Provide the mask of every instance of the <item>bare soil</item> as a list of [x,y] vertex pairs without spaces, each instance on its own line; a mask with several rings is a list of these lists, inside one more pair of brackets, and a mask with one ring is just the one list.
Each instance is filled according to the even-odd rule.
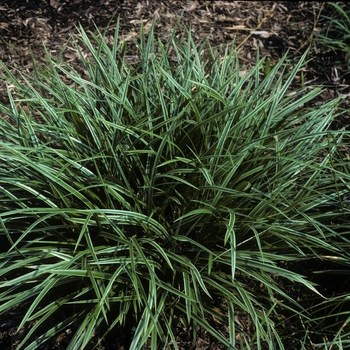
[[[33,70],[33,58],[39,62],[45,62],[45,48],[51,56],[56,57],[64,50],[62,58],[79,69],[80,65],[79,54],[69,40],[72,35],[77,33],[78,25],[95,33],[99,30],[106,33],[106,40],[112,42],[112,37],[119,19],[119,35],[131,45],[127,59],[136,59],[132,50],[134,38],[139,38],[141,23],[147,32],[155,19],[155,34],[162,38],[171,32],[176,25],[179,33],[186,27],[190,28],[193,38],[197,41],[207,38],[213,47],[234,43],[242,65],[249,67],[254,65],[258,49],[261,57],[270,57],[272,65],[287,51],[291,62],[297,61],[306,50],[313,44],[308,54],[310,62],[304,69],[304,84],[315,85],[323,84],[324,91],[314,103],[322,104],[338,96],[343,96],[343,107],[348,109],[350,90],[349,70],[344,52],[330,50],[316,43],[314,34],[325,30],[326,23],[323,16],[335,13],[325,2],[307,1],[203,1],[169,0],[156,1],[112,0],[0,0],[0,60],[10,68],[31,74]],[[26,309],[27,305],[21,305],[14,312],[14,317],[0,318],[0,348],[5,350],[15,349],[23,334],[15,332],[19,317]],[[197,339],[192,339],[190,330],[178,328],[178,345],[180,349],[223,349],[209,334],[199,329]],[[121,335],[107,338],[103,345],[105,349],[128,349]],[[65,349],[70,335],[62,332],[47,349]],[[345,113],[334,122],[333,128],[350,128],[350,113]],[[0,67],[0,102],[7,102],[6,81],[1,77],[4,69]],[[248,316],[243,316],[236,322],[247,329],[252,325]],[[217,328],[226,335],[228,331],[218,321]],[[295,80],[294,84],[300,87],[301,81]]]
[[[177,26],[177,30],[180,34],[184,27],[189,28],[196,42],[207,38],[212,46],[221,46],[235,42],[242,64],[248,67],[255,64],[258,49],[261,57],[270,57],[272,64],[288,50],[290,58],[295,62],[313,44],[308,56],[312,60],[304,72],[304,84],[322,84],[326,88],[317,103],[322,103],[339,95],[343,96],[347,107],[350,82],[345,54],[340,51],[328,50],[315,42],[315,33],[324,32],[327,28],[324,16],[333,16],[334,10],[324,2],[282,1],[204,1],[170,0],[156,1],[114,0],[3,0],[0,3],[0,58],[7,66],[16,68],[22,71],[31,72],[33,68],[32,57],[38,62],[44,62],[46,56],[44,45],[51,56],[57,57],[64,48],[63,59],[79,69],[80,63],[79,54],[69,38],[77,32],[79,24],[85,29],[96,33],[97,29],[106,33],[106,37],[111,43],[118,19],[120,37],[127,41],[131,50],[128,59],[135,59],[132,50],[134,38],[139,38],[141,23],[148,32],[155,19],[155,34],[163,38]],[[347,115],[337,119],[336,127],[347,126],[349,119]],[[3,80],[0,84],[0,101],[6,100],[6,89]]]

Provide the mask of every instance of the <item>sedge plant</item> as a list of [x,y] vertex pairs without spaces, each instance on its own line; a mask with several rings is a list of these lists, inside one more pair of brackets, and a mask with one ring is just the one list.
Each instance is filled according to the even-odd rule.
[[[345,131],[329,131],[328,126],[337,113],[337,99],[314,107],[312,101],[321,92],[319,88],[290,89],[305,60],[305,55],[293,67],[284,56],[265,77],[260,73],[265,59],[258,59],[255,67],[248,71],[241,69],[235,47],[228,47],[223,55],[218,55],[206,43],[196,44],[190,34],[179,39],[174,32],[166,43],[156,39],[152,30],[147,36],[142,32],[137,45],[139,64],[128,63],[126,42],[119,40],[117,28],[110,48],[101,33],[88,35],[82,28],[75,39],[77,49],[86,48],[80,55],[85,77],[71,66],[48,55],[46,67],[36,66],[33,76],[21,74],[20,79],[4,66],[6,78],[10,83],[7,104],[1,104],[0,179],[0,318],[4,319],[19,306],[23,311],[17,329],[26,331],[19,341],[18,349],[39,349],[63,332],[68,338],[67,350],[95,348],[113,333],[115,345],[125,331],[124,345],[131,349],[177,349],[178,327],[192,329],[193,340],[201,329],[227,348],[291,349],[286,315],[294,315],[305,328],[321,323],[285,286],[305,289],[315,296],[323,297],[314,284],[288,266],[313,259],[341,261],[346,269],[350,263],[348,246],[349,232],[349,203],[343,198],[349,190],[348,166],[342,152],[347,135]],[[307,330],[300,326],[300,344],[308,342]],[[339,328],[332,331],[338,342],[343,334]]]
[[344,64],[348,69],[350,65],[350,8],[346,2],[326,2],[329,15],[323,15],[319,23],[321,27],[320,33],[313,33],[316,39],[314,44],[322,55],[322,48],[330,51],[336,54],[333,60],[333,64],[340,63]]

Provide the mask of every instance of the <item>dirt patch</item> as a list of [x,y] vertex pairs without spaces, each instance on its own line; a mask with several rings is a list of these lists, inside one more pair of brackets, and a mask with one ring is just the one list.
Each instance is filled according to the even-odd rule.
[[[155,34],[160,37],[166,37],[176,25],[180,34],[184,27],[190,28],[193,38],[197,41],[207,38],[212,46],[219,46],[234,42],[242,64],[249,67],[255,63],[258,49],[261,57],[268,56],[274,63],[288,50],[291,62],[298,60],[314,39],[313,32],[322,32],[322,18],[332,11],[324,2],[256,1],[190,1],[184,0],[150,1],[122,0],[4,0],[0,6],[0,59],[7,65],[30,73],[33,69],[32,56],[35,60],[44,62],[46,55],[43,44],[50,55],[57,58],[64,47],[63,59],[79,69],[80,65],[79,54],[72,43],[67,43],[71,35],[77,32],[77,27],[80,23],[83,28],[96,33],[97,28],[112,40],[117,21],[119,20],[120,36],[132,45],[134,38],[139,38],[141,23],[147,32],[155,19]],[[340,95],[348,98],[350,82],[344,53],[330,50],[326,51],[319,46],[308,54],[313,60],[305,69],[304,84],[322,84],[329,88],[321,95],[319,104]],[[0,100],[4,99],[5,85],[1,84]],[[128,59],[133,60],[132,51]],[[343,117],[341,124],[347,123]]]
[[[298,59],[308,45],[312,37],[312,31],[318,30],[319,18],[324,11],[325,4],[317,2],[293,2],[283,1],[279,2],[267,1],[262,2],[248,1],[202,1],[170,0],[166,1],[104,0],[75,0],[71,1],[53,0],[30,1],[26,0],[5,0],[0,7],[0,59],[10,66],[31,70],[30,53],[37,59],[45,59],[43,43],[51,55],[55,56],[62,50],[70,35],[77,32],[76,28],[79,22],[84,29],[96,32],[96,27],[101,31],[106,30],[107,35],[113,35],[116,23],[120,20],[120,34],[128,42],[139,36],[141,23],[145,26],[145,31],[149,30],[152,20],[156,19],[155,34],[164,37],[177,26],[180,33],[184,26],[190,28],[195,41],[208,38],[213,47],[235,41],[237,49],[241,49],[240,59],[247,64],[255,63],[256,52],[259,48],[261,55],[276,59],[288,49],[292,58]],[[64,56],[69,62],[79,57],[73,48],[68,47]]]

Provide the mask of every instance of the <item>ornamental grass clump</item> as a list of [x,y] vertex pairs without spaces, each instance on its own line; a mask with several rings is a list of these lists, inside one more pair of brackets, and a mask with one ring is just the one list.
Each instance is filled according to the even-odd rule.
[[[336,113],[337,99],[314,107],[312,101],[320,92],[319,88],[291,90],[291,85],[304,63],[304,57],[292,66],[285,56],[263,77],[263,58],[249,72],[240,68],[234,47],[228,47],[224,55],[218,55],[205,43],[197,45],[190,36],[178,40],[174,32],[165,44],[155,39],[152,31],[146,36],[143,32],[138,43],[139,64],[128,64],[126,43],[118,40],[117,30],[111,49],[101,34],[89,36],[81,29],[76,48],[86,47],[80,54],[85,76],[64,62],[47,57],[47,67],[35,67],[34,77],[23,75],[18,79],[4,66],[9,85],[8,104],[1,104],[0,183],[0,314],[2,319],[23,310],[16,329],[22,330],[18,349],[38,349],[63,334],[67,349],[92,348],[105,340],[134,349],[176,348],[180,328],[191,329],[193,340],[203,330],[227,348],[290,348],[291,337],[300,341],[296,347],[309,341],[308,327],[323,325],[290,291],[300,290],[322,298],[316,287],[301,274],[287,267],[313,259],[339,261],[348,269],[349,205],[342,200],[349,189],[348,165],[342,153],[346,132],[326,130]],[[340,326],[328,336],[342,337],[345,331]],[[296,335],[287,330],[291,318]]]
[[350,9],[347,2],[327,2],[321,4],[321,9],[329,15],[321,15],[318,24],[320,28],[319,32],[316,31],[311,34],[315,37],[315,39],[313,44],[318,54],[323,56],[322,58],[323,64],[330,65],[343,64],[347,68],[343,77],[349,73],[350,59]]

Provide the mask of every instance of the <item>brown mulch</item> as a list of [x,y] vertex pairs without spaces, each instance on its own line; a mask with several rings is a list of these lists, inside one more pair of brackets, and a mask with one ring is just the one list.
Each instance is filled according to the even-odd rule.
[[[312,41],[313,37],[312,33],[322,30],[318,27],[321,15],[326,14],[325,4],[321,2],[260,1],[196,1],[178,0],[156,1],[114,0],[3,0],[0,4],[0,58],[5,64],[30,72],[32,68],[31,54],[38,60],[45,60],[43,43],[51,56],[57,56],[64,47],[71,35],[77,32],[79,22],[84,29],[96,32],[96,27],[101,31],[106,30],[107,37],[113,35],[117,21],[120,20],[120,36],[128,42],[139,36],[141,23],[145,26],[145,31],[149,30],[153,20],[156,19],[155,30],[156,35],[163,37],[170,33],[177,24],[179,32],[183,27],[191,28],[192,37],[196,40],[207,38],[214,47],[235,41],[237,49],[241,49],[240,58],[247,65],[254,64],[258,48],[261,57],[267,56],[277,60],[288,48],[291,58],[298,59]],[[342,79],[344,67],[339,65],[335,74],[334,67],[323,67],[322,72],[310,70],[310,80],[315,79],[323,83],[333,84],[336,79],[339,88],[344,88]],[[69,62],[79,62],[79,56],[72,44],[68,45],[63,56]],[[323,51],[322,60],[327,58]]]
[[[258,49],[261,57],[270,57],[273,63],[288,49],[291,62],[298,60],[314,39],[313,33],[322,31],[322,16],[329,15],[332,11],[324,2],[280,1],[202,1],[172,0],[154,1],[117,0],[3,0],[0,3],[0,58],[6,65],[30,73],[33,68],[32,56],[38,62],[44,62],[46,58],[43,43],[51,56],[57,57],[64,48],[63,59],[75,67],[81,66],[78,50],[71,42],[65,46],[72,34],[76,34],[79,23],[85,29],[96,33],[96,27],[102,32],[106,31],[107,40],[111,42],[118,19],[120,37],[127,41],[132,48],[133,39],[139,37],[141,23],[147,32],[150,28],[155,19],[155,34],[163,38],[177,26],[179,33],[184,27],[191,28],[192,37],[197,41],[207,38],[213,47],[235,42],[242,65],[249,66],[254,65]],[[349,95],[350,78],[347,74],[348,69],[342,52],[324,51],[320,46],[314,45],[309,57],[313,59],[304,72],[306,84],[325,84],[328,88],[320,97],[319,104],[340,95],[346,100]],[[6,101],[6,88],[3,80],[0,84],[0,101]],[[348,118],[342,117],[341,125],[348,124]],[[133,59],[132,53],[128,58]]]
[[[312,33],[322,31],[322,15],[331,13],[325,2],[281,1],[219,1],[153,0],[147,1],[121,0],[3,0],[0,3],[0,60],[6,65],[31,74],[33,70],[32,56],[39,62],[45,62],[45,53],[44,44],[48,53],[56,58],[64,48],[63,59],[74,66],[80,67],[79,54],[74,46],[69,43],[65,46],[72,34],[76,33],[79,22],[84,29],[96,32],[96,28],[106,33],[107,40],[112,37],[119,19],[119,36],[132,45],[134,38],[139,38],[141,23],[148,32],[155,18],[155,34],[160,37],[165,37],[177,25],[179,34],[184,27],[190,28],[193,37],[197,42],[206,37],[214,47],[234,42],[242,65],[253,66],[259,49],[260,57],[270,57],[272,63],[277,60],[288,50],[291,62],[298,60],[315,38]],[[344,96],[344,106],[348,108],[348,96],[350,96],[350,79],[347,74],[348,70],[343,53],[326,50],[314,44],[309,56],[312,60],[305,69],[305,84],[323,84],[325,90],[320,96],[317,103],[324,103],[337,96]],[[198,329],[198,339],[193,341],[188,330],[178,329],[178,344],[180,349],[214,350],[223,348],[204,332]],[[0,349],[15,349],[21,334],[15,334],[19,319],[0,319]],[[62,332],[50,349],[64,349],[69,335]],[[334,128],[349,127],[350,122],[349,112],[336,120]],[[1,77],[4,69],[0,67],[0,102],[6,101],[6,82]],[[103,345],[105,349],[120,349],[126,348],[115,340]],[[238,321],[244,327],[249,327],[250,320],[242,318]],[[18,311],[14,311],[17,318],[23,311],[20,306]],[[226,334],[228,330],[223,328],[219,330]],[[129,59],[133,59],[131,51]]]

